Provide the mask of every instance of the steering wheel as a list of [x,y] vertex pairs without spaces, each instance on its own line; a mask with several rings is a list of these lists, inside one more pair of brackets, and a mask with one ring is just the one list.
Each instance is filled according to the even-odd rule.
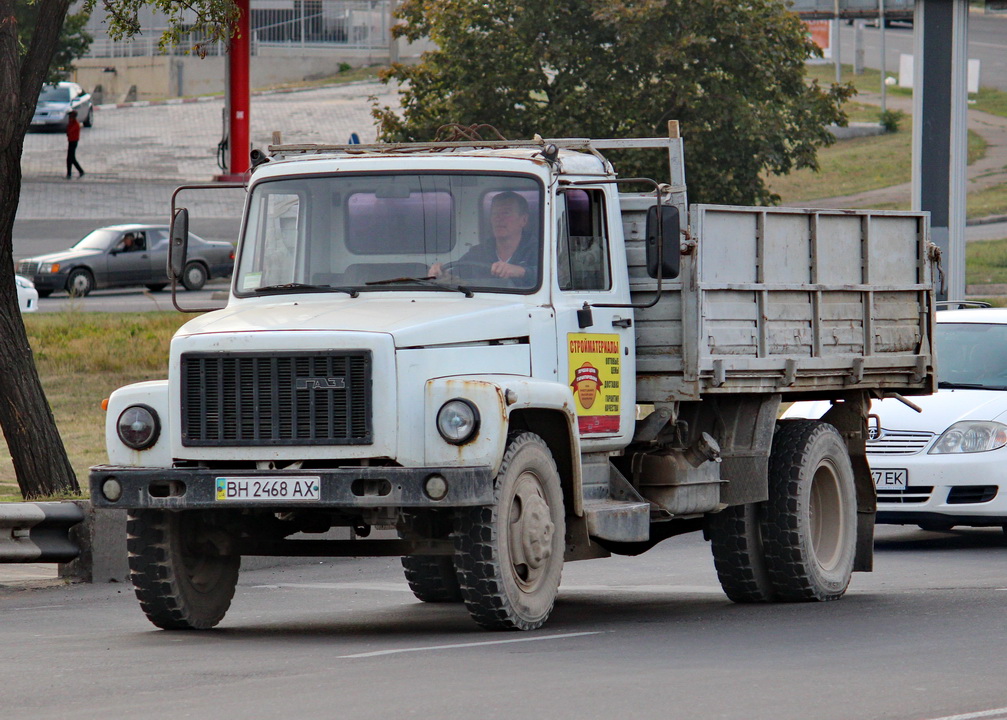
[[468,260],[457,260],[442,264],[442,271],[454,275],[460,279],[487,279],[492,277],[490,264],[483,262]]

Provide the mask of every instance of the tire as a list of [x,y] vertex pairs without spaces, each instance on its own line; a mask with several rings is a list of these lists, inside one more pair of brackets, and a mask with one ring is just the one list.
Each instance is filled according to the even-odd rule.
[[154,292],[159,292],[163,290],[167,285],[166,283],[158,283],[156,284],[148,284],[145,286],[149,291]]
[[764,502],[729,507],[719,513],[708,515],[707,531],[711,541],[711,547],[720,584],[728,598],[736,603],[764,603],[774,600],[774,593],[765,560],[762,533],[762,517],[765,512]]
[[182,276],[182,283],[186,290],[193,291],[198,291],[204,286],[208,278],[208,274],[205,266],[198,262],[190,262],[185,266]]
[[845,593],[851,578],[856,546],[856,502],[853,470],[845,444],[836,428],[827,423],[811,420],[786,420],[777,423],[770,460],[769,493],[763,530],[767,567],[776,598],[783,601],[825,601],[838,599]]
[[70,272],[66,284],[66,289],[69,294],[74,297],[86,297],[94,288],[94,280],[93,276],[89,270],[82,268],[76,268]]
[[131,580],[142,609],[152,624],[166,630],[210,629],[222,620],[232,600],[239,572],[240,555],[221,555],[217,544],[209,536],[215,532],[201,513],[144,510],[129,512],[127,526],[127,545]]
[[51,295],[53,291],[48,289],[44,290],[37,290],[38,294],[40,298],[47,298]]
[[432,603],[455,603],[463,600],[453,558],[449,556],[405,556],[401,558],[406,580],[414,596],[423,602]]
[[89,128],[93,126],[93,106],[89,108],[88,114],[83,122],[84,126]]
[[[415,555],[401,557],[406,581],[416,598],[424,602],[435,603],[462,602],[462,596],[453,558],[449,556],[430,556]],[[403,539],[418,538],[444,539],[451,535],[453,520],[453,512],[417,512],[404,512],[399,533]]]
[[951,530],[954,526],[954,524],[950,522],[934,521],[926,521],[918,524],[918,527],[922,530],[930,532],[946,532]]
[[530,432],[510,437],[495,483],[495,503],[491,506],[461,509],[456,516],[455,539],[455,563],[464,601],[473,620],[483,628],[494,630],[532,630],[543,626],[552,611],[561,577],[565,544],[565,521],[562,492],[558,471],[548,447],[540,437]]

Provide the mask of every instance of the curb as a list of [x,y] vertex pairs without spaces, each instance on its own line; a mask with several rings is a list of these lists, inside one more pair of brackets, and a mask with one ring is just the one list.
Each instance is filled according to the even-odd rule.
[[[111,110],[116,109],[189,104],[216,101],[221,101],[226,97],[222,94],[193,97],[172,98],[161,100],[137,101],[118,103],[106,103],[92,105],[97,110]],[[376,79],[374,80],[362,80],[309,87],[287,88],[282,88],[271,90],[252,91],[249,96],[257,97],[313,91],[315,90],[366,85],[382,82]]]

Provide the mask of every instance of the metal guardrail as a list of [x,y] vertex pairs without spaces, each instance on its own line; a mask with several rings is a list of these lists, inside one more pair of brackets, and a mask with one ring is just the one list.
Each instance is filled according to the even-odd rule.
[[84,513],[76,504],[69,502],[47,502],[43,503],[0,503],[0,563],[68,562],[78,557],[80,549],[69,537],[70,528],[84,520]]

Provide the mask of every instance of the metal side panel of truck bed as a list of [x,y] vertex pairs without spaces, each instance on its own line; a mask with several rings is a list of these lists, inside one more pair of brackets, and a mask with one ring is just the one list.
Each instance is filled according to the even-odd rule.
[[[935,383],[932,338],[934,307],[927,217],[925,213],[693,205],[690,210],[690,234],[684,243],[680,278],[664,284],[660,302],[636,313],[638,401],[649,402],[697,399],[704,394],[778,392],[792,398],[842,390],[885,389],[905,394],[932,393]],[[645,274],[643,238],[627,217],[627,245],[634,302],[652,300],[657,283]],[[632,217],[637,198],[624,198],[624,213]]]

